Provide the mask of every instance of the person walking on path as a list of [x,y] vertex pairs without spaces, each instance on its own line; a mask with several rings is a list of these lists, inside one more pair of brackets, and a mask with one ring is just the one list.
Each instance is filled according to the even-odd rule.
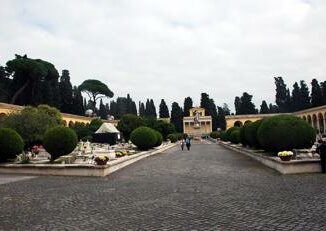
[[190,138],[188,136],[185,140],[186,145],[188,152],[190,150],[191,142]]
[[182,151],[183,149],[184,151],[184,147],[185,141],[183,138],[180,143]]
[[320,157],[322,173],[326,173],[326,138],[324,138],[318,142],[321,144],[317,147],[316,152],[319,153]]

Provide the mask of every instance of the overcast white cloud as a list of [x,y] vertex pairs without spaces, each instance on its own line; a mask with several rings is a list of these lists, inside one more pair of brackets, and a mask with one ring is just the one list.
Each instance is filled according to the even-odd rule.
[[245,91],[254,95],[254,102],[258,108],[263,99],[274,103],[274,76],[283,76],[290,87],[295,81],[303,79],[309,83],[313,77],[325,81],[326,71],[325,59],[326,53],[326,1],[320,0],[242,0],[216,1],[169,0],[155,1],[151,0],[127,1],[120,0],[110,1],[53,0],[27,1],[2,0],[0,10],[0,64],[4,65],[7,60],[14,58],[14,54],[26,54],[32,58],[40,58],[52,62],[59,71],[66,68],[70,71],[73,84],[79,84],[87,78],[96,78],[106,83],[117,96],[125,96],[128,92],[135,101],[154,98],[157,108],[161,98],[165,98],[169,106],[174,100],[182,104],[185,97],[192,96],[198,106],[201,92],[207,92],[219,106],[225,102],[233,109],[234,97]]

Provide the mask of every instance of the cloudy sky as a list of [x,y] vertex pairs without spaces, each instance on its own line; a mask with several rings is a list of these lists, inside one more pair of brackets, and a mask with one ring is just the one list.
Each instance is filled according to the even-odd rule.
[[157,108],[161,97],[170,105],[174,100],[182,104],[185,97],[192,96],[195,104],[199,104],[201,92],[207,92],[219,106],[226,102],[233,109],[234,97],[245,91],[254,95],[254,102],[258,107],[263,99],[274,103],[274,76],[283,76],[288,85],[292,86],[293,82],[303,79],[310,83],[311,79],[326,80],[326,0],[200,0],[196,1],[188,0],[133,0],[128,1],[120,0],[87,1],[59,0],[20,1],[10,0],[1,0],[0,15],[0,65],[4,65],[6,61],[14,58],[14,54],[26,54],[32,58],[39,58],[52,62],[59,71],[66,68],[70,71],[72,83],[76,85],[89,78],[96,78],[106,83],[116,96],[125,96],[128,92],[135,101],[154,98]]

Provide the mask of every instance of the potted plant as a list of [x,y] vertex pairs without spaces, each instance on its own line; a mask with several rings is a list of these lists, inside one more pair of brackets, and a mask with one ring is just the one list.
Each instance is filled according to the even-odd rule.
[[96,156],[94,157],[94,161],[95,161],[97,165],[106,165],[108,160],[110,159],[106,156],[102,155],[100,156]]
[[293,155],[293,152],[289,151],[283,151],[278,153],[278,157],[283,161],[290,161]]

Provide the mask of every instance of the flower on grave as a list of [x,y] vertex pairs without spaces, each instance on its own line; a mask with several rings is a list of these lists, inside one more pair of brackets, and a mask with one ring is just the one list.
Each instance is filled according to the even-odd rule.
[[279,152],[278,155],[279,157],[284,156],[293,156],[293,152],[289,151],[281,151],[283,152]]
[[93,157],[95,161],[99,160],[100,161],[108,161],[109,159],[109,157],[105,155],[98,155],[100,156],[95,156]]

